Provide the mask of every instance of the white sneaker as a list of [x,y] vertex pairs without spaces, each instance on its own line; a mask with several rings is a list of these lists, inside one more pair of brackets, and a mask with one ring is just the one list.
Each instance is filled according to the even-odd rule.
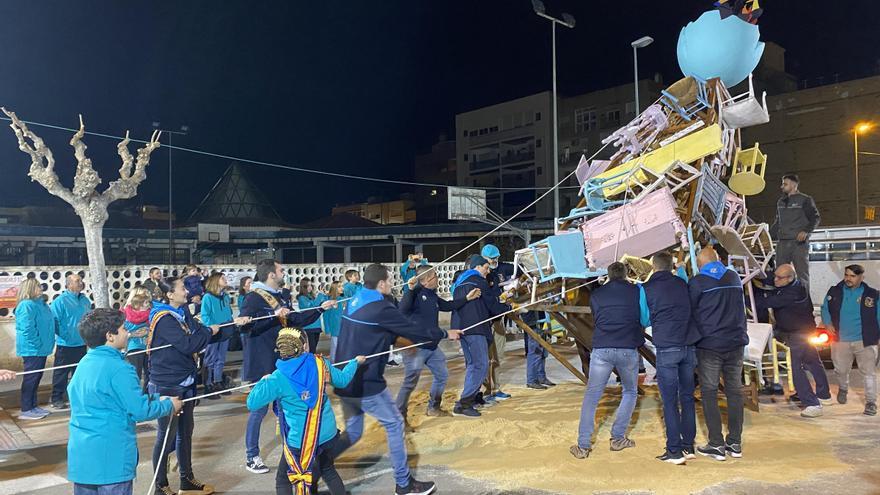
[[808,418],[813,418],[818,417],[823,415],[823,410],[821,405],[817,406],[808,406],[799,414],[803,417]]
[[269,469],[264,463],[260,456],[255,456],[247,461],[246,465],[246,469],[251,472],[255,474],[264,474],[269,472]]
[[823,406],[829,406],[833,405],[834,402],[832,398],[830,397],[826,399],[819,398],[820,404]]

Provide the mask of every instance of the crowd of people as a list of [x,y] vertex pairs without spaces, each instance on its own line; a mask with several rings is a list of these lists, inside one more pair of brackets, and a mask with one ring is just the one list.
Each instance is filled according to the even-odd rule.
[[[27,371],[42,370],[54,350],[56,365],[80,364],[53,372],[52,408],[70,408],[69,475],[77,494],[130,494],[138,460],[134,428],[137,421],[159,420],[152,458],[156,495],[174,495],[168,476],[168,454],[176,452],[180,478],[177,494],[210,494],[215,488],[194,476],[192,444],[196,398],[217,399],[233,385],[224,372],[229,347],[242,349],[241,383],[250,385],[244,455],[246,470],[258,474],[270,472],[260,453],[260,429],[271,403],[284,441],[275,481],[277,493],[305,493],[323,479],[333,495],[346,493],[333,461],[362,438],[365,414],[375,418],[386,433],[397,494],[429,494],[436,484],[416,479],[407,464],[406,421],[410,399],[425,367],[433,375],[425,415],[439,417],[449,372],[441,340],[458,340],[465,361],[464,384],[450,414],[463,418],[480,418],[482,409],[511,397],[501,390],[498,374],[507,342],[499,317],[516,313],[543,338],[539,313],[504,302],[513,267],[500,261],[500,251],[490,244],[467,258],[466,269],[454,274],[450,301],[438,296],[438,273],[422,255],[412,255],[399,270],[406,282],[397,300],[391,271],[379,263],[345,273],[345,280],[318,287],[308,278],[299,279],[295,296],[285,281],[285,267],[271,258],[256,263],[254,276],[239,279],[236,317],[226,276],[218,271],[203,279],[197,266],[188,266],[183,277],[164,278],[158,267],[130,293],[123,311],[91,308],[79,275],[68,275],[65,292],[48,305],[35,278],[23,281],[16,310],[17,350]],[[590,305],[595,325],[577,443],[569,449],[575,458],[586,459],[594,446],[595,412],[612,373],[617,373],[623,391],[611,431],[610,447],[613,452],[636,446],[627,433],[636,403],[640,357],[646,328],[651,328],[667,440],[661,461],[682,465],[698,453],[721,461],[742,456],[743,400],[741,390],[744,346],[748,344],[743,288],[738,277],[710,246],[698,254],[699,271],[689,279],[667,252],[652,257],[654,273],[645,284],[630,284],[623,263],[609,265],[606,283],[591,291]],[[843,281],[830,289],[822,307],[822,319],[838,336],[831,350],[840,386],[837,401],[846,404],[849,375],[854,358],[865,381],[865,415],[876,415],[876,382],[874,373],[880,329],[876,290],[864,283],[864,268],[851,264]],[[757,287],[756,306],[773,310],[779,337],[791,346],[795,387],[805,417],[820,417],[822,405],[831,402],[829,386],[816,350],[806,340],[814,328],[811,301],[793,266],[787,263]],[[556,385],[546,377],[544,345],[527,338],[526,386],[540,391]],[[36,404],[41,372],[24,374],[21,391],[22,419],[40,419],[50,413]],[[384,374],[390,350],[403,347],[404,379],[395,397],[389,389]],[[700,389],[709,442],[696,447],[695,383]],[[727,400],[727,436],[723,435],[722,418],[717,398],[721,381]],[[341,432],[329,403],[329,384],[342,405]],[[109,463],[83,452],[121,452],[121,458]],[[330,337],[329,357],[316,353],[322,331]],[[450,329],[441,329],[439,312],[451,312]],[[815,391],[803,370],[814,375]],[[13,377],[0,369],[0,380]]]

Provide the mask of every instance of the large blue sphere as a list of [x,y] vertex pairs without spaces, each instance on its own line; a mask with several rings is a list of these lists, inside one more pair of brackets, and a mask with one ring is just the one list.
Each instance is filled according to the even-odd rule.
[[750,24],[732,15],[723,20],[716,9],[704,13],[694,22],[690,22],[681,30],[677,46],[677,56],[680,68],[685,76],[696,76],[705,81],[718,76],[727,87],[731,87],[746,79],[758,64],[764,49],[764,43],[759,41],[760,33],[757,25]]

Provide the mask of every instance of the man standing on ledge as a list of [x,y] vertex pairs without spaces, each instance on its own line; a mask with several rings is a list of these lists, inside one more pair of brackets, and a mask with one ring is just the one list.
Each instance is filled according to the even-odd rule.
[[777,202],[777,211],[775,220],[770,229],[771,236],[777,241],[776,256],[776,266],[790,263],[794,265],[798,278],[805,287],[809,288],[809,264],[808,260],[809,236],[820,223],[820,215],[812,197],[799,192],[799,177],[795,174],[785,174],[782,179],[781,191],[783,195]]

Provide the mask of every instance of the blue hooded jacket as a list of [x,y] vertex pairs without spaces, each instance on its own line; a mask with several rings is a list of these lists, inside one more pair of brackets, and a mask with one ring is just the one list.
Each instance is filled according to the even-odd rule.
[[721,263],[717,261],[705,264],[689,282],[689,294],[693,319],[702,338],[697,342],[697,348],[711,350],[717,352],[729,352],[743,347],[748,344],[744,294],[740,277]]
[[15,317],[16,339],[16,355],[22,357],[45,356],[52,354],[55,344],[55,334],[56,322],[50,308],[42,297],[22,300],[16,307],[14,311]]
[[[491,341],[492,337],[492,323],[484,320],[500,315],[511,310],[510,306],[500,302],[496,294],[489,286],[485,278],[476,270],[470,269],[461,274],[451,290],[454,300],[465,298],[470,291],[476,288],[481,289],[481,296],[477,299],[467,302],[462,307],[452,312],[451,325],[453,329],[467,330],[464,335],[482,335]],[[481,322],[481,324],[473,328],[467,328]]]
[[[315,297],[304,295],[297,295],[297,302],[300,312],[307,309],[320,307],[322,303],[329,299],[327,295],[319,292]],[[301,328],[310,332],[321,332],[321,319],[319,318]],[[317,310],[309,310],[305,314],[316,311]]]
[[79,323],[83,316],[91,310],[91,302],[87,296],[81,293],[75,294],[72,292],[65,290],[51,303],[50,308],[57,322],[57,334],[56,343],[58,346],[73,347],[79,347],[86,345],[80,334],[78,328]]

